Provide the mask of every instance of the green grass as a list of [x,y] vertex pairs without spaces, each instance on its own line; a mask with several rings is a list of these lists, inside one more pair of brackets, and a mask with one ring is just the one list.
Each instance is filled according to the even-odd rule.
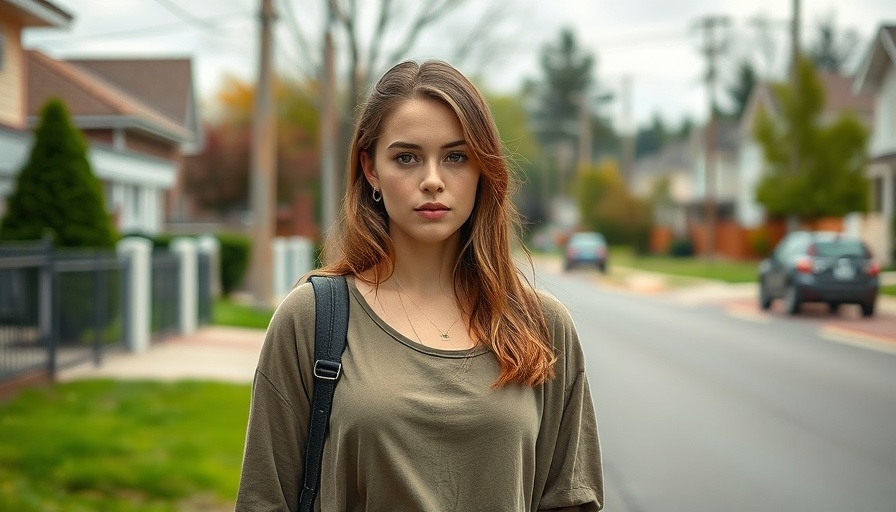
[[272,308],[259,308],[247,305],[238,304],[228,299],[221,299],[215,301],[212,314],[212,323],[218,325],[266,329],[270,321],[274,311]]
[[884,286],[880,288],[880,293],[892,296],[896,296],[896,285],[890,285],[888,286]]
[[711,279],[719,280],[731,283],[739,283],[756,282],[759,263],[754,261],[733,261],[720,259],[710,262],[695,257],[643,256],[636,256],[629,248],[612,246],[610,256],[610,266],[617,265],[635,269],[677,276]]
[[232,510],[237,490],[250,394],[250,385],[198,382],[170,383],[93,380],[68,383],[26,390],[10,401],[0,403],[0,510],[23,512],[60,511],[202,511]]

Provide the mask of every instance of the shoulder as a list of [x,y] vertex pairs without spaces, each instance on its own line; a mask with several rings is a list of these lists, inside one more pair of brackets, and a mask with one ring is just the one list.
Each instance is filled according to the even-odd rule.
[[558,359],[554,369],[564,376],[562,380],[569,384],[580,372],[584,371],[584,357],[578,333],[573,319],[568,308],[558,299],[554,295],[542,290],[535,291],[540,301],[553,346]]
[[558,323],[569,327],[573,326],[573,320],[567,307],[557,298],[549,292],[542,290],[536,290],[535,292],[541,305],[544,316],[549,328]]

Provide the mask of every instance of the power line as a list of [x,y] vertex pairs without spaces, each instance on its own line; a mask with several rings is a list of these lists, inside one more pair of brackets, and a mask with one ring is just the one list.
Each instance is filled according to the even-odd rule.
[[[161,33],[175,32],[182,31],[190,28],[184,26],[183,22],[176,22],[137,28],[90,34],[76,35],[58,38],[43,40],[39,41],[41,45],[51,45],[61,43],[67,43],[91,40],[99,40],[111,38],[120,39],[138,38],[149,36],[157,36]],[[232,18],[239,18],[243,21],[248,20],[249,13],[244,12],[231,12],[233,13],[221,14],[202,18],[200,19],[206,22],[218,21],[212,27],[220,28],[222,24],[221,21]],[[224,35],[216,33],[215,35]]]
[[215,27],[207,23],[206,21],[196,17],[182,8],[175,4],[169,0],[156,0],[157,3],[182,20],[188,23],[208,31],[215,30]]

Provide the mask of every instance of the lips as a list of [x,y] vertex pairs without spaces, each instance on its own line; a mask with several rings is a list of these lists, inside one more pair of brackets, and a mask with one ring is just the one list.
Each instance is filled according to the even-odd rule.
[[446,217],[450,211],[450,208],[440,203],[426,203],[415,208],[414,211],[421,217],[430,221],[437,221]]
[[415,211],[422,212],[429,212],[448,211],[451,209],[446,206],[440,203],[426,203],[422,205],[415,208]]

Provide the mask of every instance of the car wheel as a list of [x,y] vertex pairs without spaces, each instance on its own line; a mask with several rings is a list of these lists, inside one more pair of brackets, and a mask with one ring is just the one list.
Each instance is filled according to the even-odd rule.
[[875,307],[875,302],[873,299],[872,301],[865,303],[860,304],[863,317],[869,317],[873,316]]
[[828,304],[830,313],[833,314],[838,314],[840,309],[841,303],[837,302],[832,302]]
[[769,294],[766,288],[765,282],[761,280],[759,290],[759,305],[762,310],[769,310],[771,306],[773,298]]
[[787,313],[791,315],[795,315],[799,313],[801,302],[798,292],[795,286],[789,284],[785,292],[785,299],[786,309]]
[[600,264],[599,266],[599,270],[602,274],[606,274],[607,271],[606,264]]

